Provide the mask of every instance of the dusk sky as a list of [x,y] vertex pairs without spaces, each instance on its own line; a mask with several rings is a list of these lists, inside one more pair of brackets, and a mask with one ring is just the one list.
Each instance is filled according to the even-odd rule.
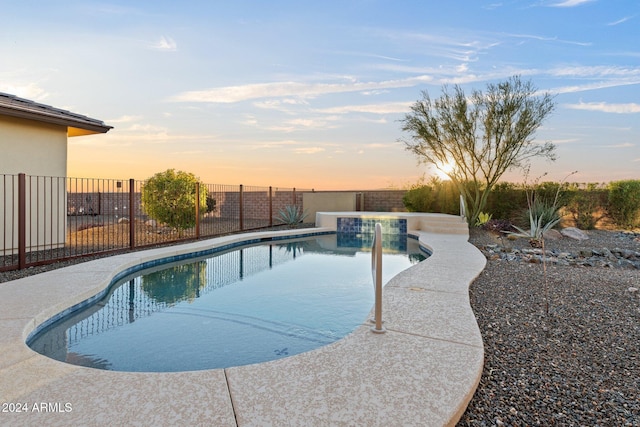
[[[460,84],[467,92],[518,75],[556,96],[557,109],[536,134],[536,141],[557,143],[557,162],[535,161],[530,174],[533,178],[547,172],[549,180],[560,180],[576,169],[572,182],[605,182],[623,179],[640,179],[640,0],[586,0],[322,1],[51,1],[42,2],[0,0],[0,91],[99,119],[114,127],[108,134],[69,139],[68,176],[80,177],[144,179],[169,167],[192,172],[207,183],[326,189],[369,189],[406,186],[433,173],[404,148],[400,120],[425,89],[433,99],[440,96],[443,84]],[[522,174],[516,170],[503,179],[522,183]]]

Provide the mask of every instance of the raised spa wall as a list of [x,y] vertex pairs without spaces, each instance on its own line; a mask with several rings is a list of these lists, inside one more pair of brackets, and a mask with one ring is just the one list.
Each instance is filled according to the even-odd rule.
[[419,231],[430,233],[463,234],[468,235],[468,226],[464,219],[460,217],[458,222],[454,216],[443,214],[363,212],[317,212],[315,221],[316,227],[333,229],[338,232],[355,233],[372,233],[376,223],[382,223],[382,234],[404,234],[413,231]]

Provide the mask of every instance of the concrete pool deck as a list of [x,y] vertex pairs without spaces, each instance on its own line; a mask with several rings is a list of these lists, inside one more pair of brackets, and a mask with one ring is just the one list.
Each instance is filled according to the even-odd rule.
[[[303,234],[303,230],[249,233],[108,257],[0,284],[0,425],[61,425],[154,425],[265,426],[404,425],[431,426],[454,425],[463,413],[477,386],[483,367],[483,342],[469,303],[468,287],[485,266],[486,259],[468,240],[468,229],[459,217],[433,214],[400,214],[388,214],[408,219],[409,233],[418,236],[421,243],[433,252],[428,259],[400,273],[387,283],[384,290],[383,317],[387,334],[374,334],[366,321],[352,333],[343,339],[319,349],[266,363],[224,369],[171,373],[132,373],[97,370],[59,362],[32,351],[25,343],[30,333],[46,320],[102,291],[118,272],[150,260],[193,252],[217,245],[226,245],[252,238]],[[333,230],[321,221],[313,232]]]

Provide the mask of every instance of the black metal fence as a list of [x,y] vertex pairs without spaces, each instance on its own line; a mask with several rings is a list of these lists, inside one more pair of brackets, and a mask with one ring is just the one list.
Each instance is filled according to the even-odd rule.
[[[17,175],[0,175],[0,271],[20,269],[76,257],[214,236],[275,226],[273,216],[288,205],[302,206],[303,189],[231,185],[204,184],[206,191],[201,191],[197,183],[195,191],[196,199],[186,215],[192,215],[194,224],[186,228],[172,226],[153,219],[145,211],[141,195],[145,182],[131,179],[100,179]],[[199,203],[199,196],[206,193],[206,203]]]

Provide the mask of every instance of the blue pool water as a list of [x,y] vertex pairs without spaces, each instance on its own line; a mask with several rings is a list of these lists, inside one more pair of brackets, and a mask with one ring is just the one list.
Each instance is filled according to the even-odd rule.
[[[239,248],[202,259],[194,259],[178,264],[167,264],[135,273],[113,285],[107,295],[95,304],[58,321],[37,334],[29,343],[33,349],[47,356],[73,364],[116,371],[166,372],[223,368],[267,361],[315,349],[344,337],[365,321],[374,301],[371,271],[370,237],[331,234],[287,241],[280,241]],[[425,257],[416,240],[404,236],[385,236],[383,260],[383,283]]]

